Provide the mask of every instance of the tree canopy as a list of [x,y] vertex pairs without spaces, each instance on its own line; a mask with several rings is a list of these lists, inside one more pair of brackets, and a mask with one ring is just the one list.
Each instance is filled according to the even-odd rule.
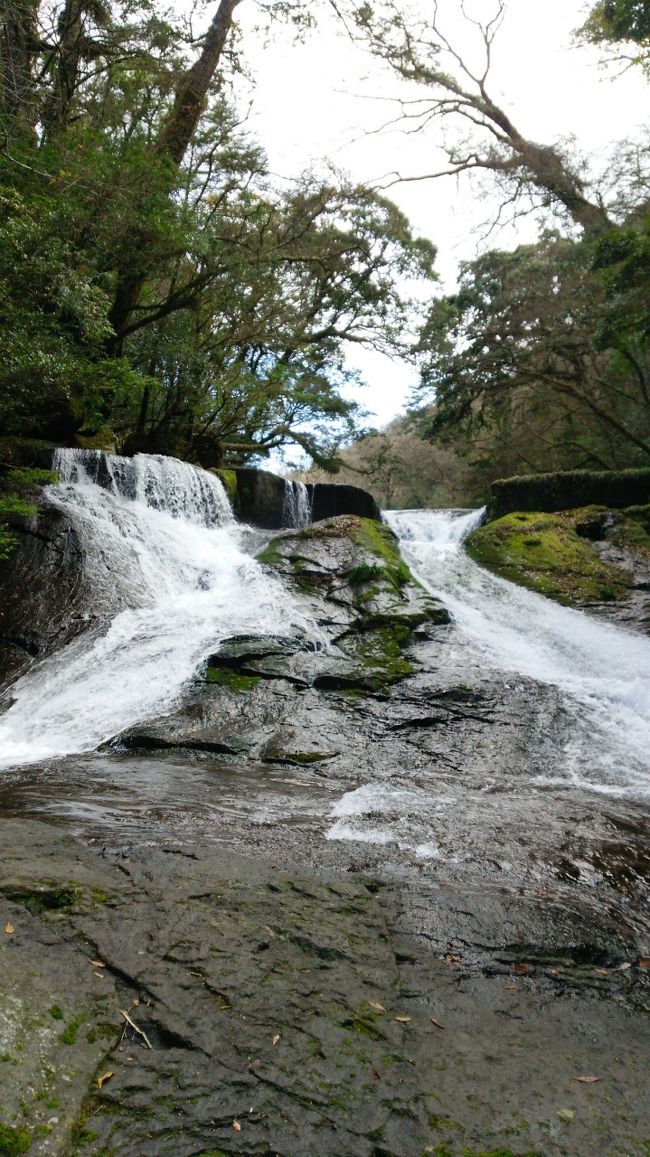
[[[23,1],[5,4],[0,43],[1,88],[0,117],[0,317],[7,341],[0,377],[0,420],[5,431],[62,438],[110,425],[121,443],[192,455],[206,440],[232,447],[240,458],[297,442],[329,464],[354,418],[355,407],[339,394],[349,375],[344,366],[344,343],[355,342],[410,356],[418,309],[401,287],[410,278],[433,280],[434,246],[414,237],[404,216],[384,197],[335,174],[305,176],[288,189],[275,187],[262,149],[241,125],[227,81],[235,75],[234,12],[241,0],[219,0],[207,29],[196,38],[189,16],[164,14],[151,0],[64,0],[55,6]],[[265,11],[274,19],[299,17],[298,5],[269,2]]]

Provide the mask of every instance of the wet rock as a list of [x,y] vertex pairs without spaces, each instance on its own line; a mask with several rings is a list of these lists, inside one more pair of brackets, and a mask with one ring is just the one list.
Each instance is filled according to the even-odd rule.
[[[423,1153],[545,1153],[558,1147],[579,1157],[621,1153],[642,1157],[650,1122],[645,1091],[650,1034],[646,1022],[580,982],[580,975],[605,958],[570,947],[584,929],[564,940],[573,914],[549,913],[547,946],[524,940],[492,953],[492,965],[466,945],[446,950],[404,931],[404,917],[418,915],[418,888],[382,886],[365,874],[284,866],[203,845],[87,846],[46,824],[5,820],[0,903],[16,931],[2,934],[3,1030],[13,1062],[0,1059],[0,1135],[51,1157],[95,1157],[107,1153],[149,1157],[193,1157],[214,1153],[418,1157]],[[477,895],[428,892],[427,907],[441,945],[468,905],[481,917]],[[30,908],[30,897],[75,877],[80,901],[59,908]],[[526,928],[526,917],[510,904],[512,932]],[[575,1081],[582,1073],[599,1077],[594,1087]],[[101,883],[103,902],[91,900]]]
[[349,485],[329,483],[316,483],[313,487],[312,512],[312,521],[318,521],[342,515],[351,515],[380,521],[381,513],[374,498],[366,491],[361,488]]
[[0,564],[0,680],[17,678],[35,658],[42,659],[87,630],[93,621],[88,587],[81,565],[81,548],[76,529],[66,515],[43,501],[39,507],[38,517],[19,520],[13,528],[19,537],[19,546],[10,558]]

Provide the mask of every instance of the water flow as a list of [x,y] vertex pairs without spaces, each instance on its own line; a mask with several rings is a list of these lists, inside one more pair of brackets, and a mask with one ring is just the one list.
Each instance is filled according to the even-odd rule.
[[303,528],[311,524],[312,516],[313,487],[311,491],[305,483],[291,480],[285,480],[285,485],[283,507],[283,526],[289,528]]
[[384,518],[401,540],[402,551],[422,583],[450,609],[459,629],[495,666],[560,688],[570,724],[559,769],[549,776],[549,782],[569,782],[615,794],[650,795],[650,639],[561,606],[499,578],[476,565],[461,548],[462,539],[480,522],[483,511],[403,511],[387,513]]
[[14,702],[0,718],[0,768],[75,752],[90,751],[128,726],[172,707],[199,664],[224,636],[241,633],[278,633],[279,622],[283,633],[316,633],[281,586],[241,547],[247,531],[235,523],[221,482],[214,476],[172,459],[141,455],[129,460],[86,451],[59,451],[55,465],[62,475],[61,486],[48,488],[48,500],[69,515],[79,535],[85,569],[92,594],[90,610],[100,618],[100,625],[33,669],[10,690]]

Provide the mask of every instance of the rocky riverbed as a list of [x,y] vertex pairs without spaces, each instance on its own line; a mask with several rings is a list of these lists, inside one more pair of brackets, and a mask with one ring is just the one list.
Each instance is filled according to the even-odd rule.
[[435,601],[413,583],[387,530],[349,517],[276,537],[261,555],[320,624],[322,644],[300,635],[234,636],[217,644],[175,710],[126,730],[102,750],[6,771],[1,781],[0,1154],[203,1157],[231,1154],[394,1157],[551,1154],[648,1157],[650,1130],[647,1084],[650,929],[647,906],[648,852],[644,806],[632,798],[589,791],[556,778],[577,723],[554,687],[490,669]]

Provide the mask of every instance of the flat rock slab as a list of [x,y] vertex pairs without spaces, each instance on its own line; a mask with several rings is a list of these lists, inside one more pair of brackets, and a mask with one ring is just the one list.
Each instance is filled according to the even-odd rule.
[[32,1144],[28,1152],[90,1157],[214,1157],[218,1154],[280,1154],[284,1157],[418,1157],[427,1152],[446,1157],[480,1153],[646,1157],[650,1126],[646,1089],[650,1034],[646,1020],[589,990],[559,985],[514,963],[495,976],[399,933],[399,895],[358,874],[294,870],[207,847],[90,848],[46,824],[9,819],[3,823],[2,914],[15,931],[3,933],[4,1035],[7,1053],[0,1066],[0,1121]]

